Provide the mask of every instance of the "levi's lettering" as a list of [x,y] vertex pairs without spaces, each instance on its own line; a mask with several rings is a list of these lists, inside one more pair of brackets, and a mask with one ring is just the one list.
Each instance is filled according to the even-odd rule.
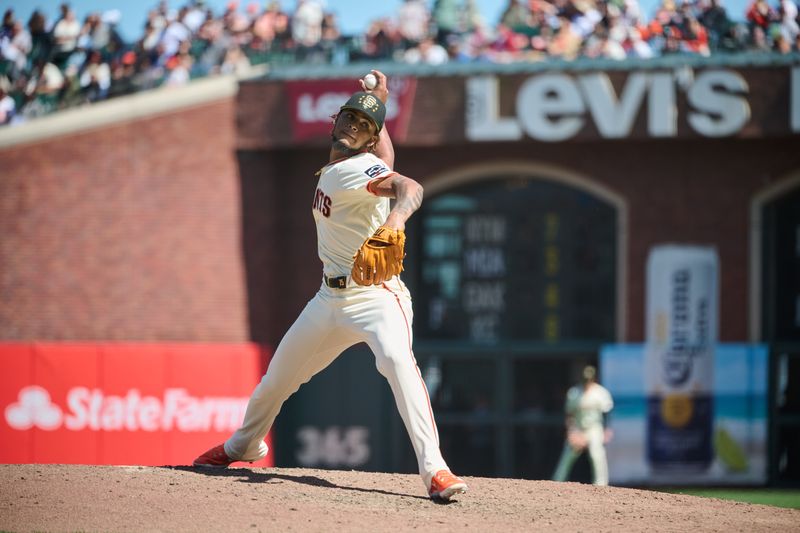
[[365,174],[371,178],[375,178],[384,172],[388,171],[388,168],[381,164],[377,164],[365,170]]

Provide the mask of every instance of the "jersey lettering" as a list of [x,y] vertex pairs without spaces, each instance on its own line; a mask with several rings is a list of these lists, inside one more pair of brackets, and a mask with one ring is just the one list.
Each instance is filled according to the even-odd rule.
[[372,178],[376,177],[389,169],[383,165],[378,164],[371,167],[365,170],[365,174]]
[[314,196],[314,200],[312,205],[313,209],[320,211],[326,218],[330,216],[332,202],[330,197],[325,194],[321,189],[317,188]]

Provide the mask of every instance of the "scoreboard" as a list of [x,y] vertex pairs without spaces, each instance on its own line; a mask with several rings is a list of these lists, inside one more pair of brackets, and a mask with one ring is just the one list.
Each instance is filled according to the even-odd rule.
[[434,340],[464,340],[476,342],[521,341],[606,340],[614,338],[616,286],[616,220],[614,208],[586,192],[553,182],[520,175],[503,175],[454,189],[426,201],[414,220],[417,225],[409,234],[415,238],[415,249],[410,249],[409,261],[422,261],[418,268],[407,268],[419,274],[414,289],[416,314],[415,329],[417,337]]

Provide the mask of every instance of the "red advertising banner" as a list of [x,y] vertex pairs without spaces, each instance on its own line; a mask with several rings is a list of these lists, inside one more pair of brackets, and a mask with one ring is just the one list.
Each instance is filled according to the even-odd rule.
[[[207,449],[224,441],[241,424],[250,394],[262,375],[269,355],[257,344],[123,344],[0,343],[0,364],[4,370],[0,379],[0,463],[44,463],[142,465],[186,465]],[[272,454],[254,466],[273,466]]]
[[[293,141],[297,142],[318,139],[329,139],[332,126],[331,116],[336,114],[349,97],[360,89],[356,81],[347,79],[287,81],[285,85],[291,109]],[[401,141],[405,139],[413,105],[417,79],[410,77],[398,77],[389,80],[389,96],[385,126],[394,140]]]

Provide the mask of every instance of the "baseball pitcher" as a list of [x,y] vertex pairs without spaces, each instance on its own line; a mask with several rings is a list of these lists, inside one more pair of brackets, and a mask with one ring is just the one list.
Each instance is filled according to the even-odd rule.
[[334,118],[329,162],[318,172],[319,178],[312,204],[317,233],[318,254],[323,266],[322,285],[279,343],[266,373],[250,398],[242,426],[224,443],[213,448],[195,459],[194,466],[224,468],[237,461],[256,461],[267,455],[268,448],[264,440],[282,405],[300,386],[326,367],[347,348],[360,342],[366,342],[375,355],[377,369],[388,381],[417,457],[419,471],[431,497],[446,500],[467,490],[465,482],[451,473],[440,452],[437,431],[428,394],[412,351],[412,309],[410,293],[399,277],[404,256],[405,222],[421,205],[424,190],[416,181],[393,171],[394,151],[388,132],[383,128],[388,91],[386,75],[373,69],[377,84],[370,88],[360,79],[362,91],[353,94]]

